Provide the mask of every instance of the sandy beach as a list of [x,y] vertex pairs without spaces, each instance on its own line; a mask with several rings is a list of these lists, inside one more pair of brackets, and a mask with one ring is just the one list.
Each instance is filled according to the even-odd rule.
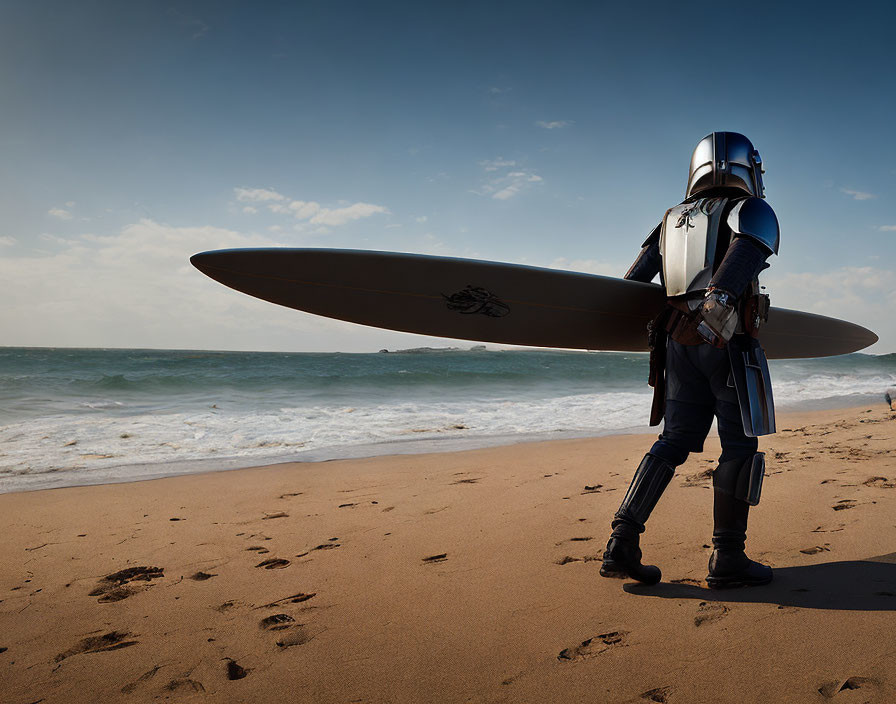
[[747,552],[775,567],[775,581],[768,587],[710,592],[704,583],[711,533],[711,470],[719,450],[717,438],[680,468],[641,540],[646,559],[663,567],[663,583],[650,587],[598,577],[610,519],[651,437],[634,435],[534,443],[452,453],[282,465],[130,483],[0,495],[0,700],[12,704],[141,701],[279,702],[884,702],[896,700],[896,414],[882,405],[779,416],[779,433],[762,441],[769,465],[762,501],[752,512]]

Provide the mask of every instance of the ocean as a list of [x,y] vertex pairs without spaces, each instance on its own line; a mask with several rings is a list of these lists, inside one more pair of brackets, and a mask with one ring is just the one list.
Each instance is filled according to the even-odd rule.
[[[461,449],[535,439],[579,437],[645,430],[651,395],[646,383],[648,361],[645,354],[465,348],[427,349],[373,353],[284,353],[103,349],[0,348],[0,492],[119,481],[289,461],[305,461],[411,452]],[[896,355],[851,355],[813,360],[787,360],[771,362],[776,401],[780,410],[882,403],[884,390],[896,385]]]

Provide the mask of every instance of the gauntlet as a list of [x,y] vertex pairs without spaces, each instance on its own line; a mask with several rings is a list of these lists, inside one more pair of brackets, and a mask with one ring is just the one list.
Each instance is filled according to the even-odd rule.
[[708,343],[718,348],[724,348],[734,333],[737,325],[737,315],[733,296],[724,290],[711,288],[706,293],[704,299],[697,310],[700,321],[697,327],[698,334]]

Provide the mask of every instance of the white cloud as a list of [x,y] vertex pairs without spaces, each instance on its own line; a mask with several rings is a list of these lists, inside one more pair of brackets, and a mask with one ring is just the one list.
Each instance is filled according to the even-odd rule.
[[424,215],[425,216],[420,216],[416,218],[415,219],[417,223],[423,223],[427,222],[428,218],[428,217]]
[[252,206],[245,206],[242,208],[242,212],[248,214],[255,214],[258,212],[256,208]]
[[872,199],[876,197],[874,194],[843,188],[839,189],[844,193],[850,196],[854,199],[859,201]]
[[516,166],[516,162],[512,160],[505,160],[501,157],[495,158],[497,159],[480,161],[479,165],[483,167],[485,171],[490,172],[496,171],[500,168]]
[[67,201],[65,204],[65,206],[70,208],[75,206],[76,205],[75,201]]
[[48,212],[48,214],[61,220],[69,220],[73,218],[72,214],[68,211],[61,208],[51,208]]
[[519,186],[512,184],[494,193],[491,197],[498,200],[507,200],[515,196],[520,191]]
[[0,246],[14,246],[17,242],[16,238],[9,236],[0,236]]
[[878,228],[881,231],[885,231],[896,232],[896,225],[885,225]]
[[484,194],[498,200],[507,200],[514,197],[532,185],[544,181],[541,177],[530,171],[513,171],[503,176],[493,179],[483,187]]
[[[223,248],[283,246],[284,242],[260,235],[251,235],[216,227],[176,227],[144,218],[110,235],[94,234],[57,242],[62,246],[52,253],[33,254],[23,257],[0,257],[0,278],[4,283],[5,306],[0,307],[0,327],[7,336],[7,344],[103,347],[107,346],[215,349],[230,339],[230,346],[244,349],[262,346],[295,323],[294,312],[236,293],[202,275],[189,264],[189,257],[199,251]],[[251,342],[242,341],[238,331],[242,326],[255,340]]]
[[[322,226],[336,226],[377,214],[387,214],[391,212],[384,206],[362,202],[336,208],[323,207],[318,202],[312,201],[293,200],[274,190],[262,188],[235,188],[234,192],[238,201],[264,203],[271,212],[278,214],[289,214],[299,220]],[[243,207],[243,212],[250,213],[258,212],[253,206]]]
[[503,94],[508,92],[512,89],[508,87],[501,87],[493,86],[489,88],[489,94],[496,95]]
[[[507,160],[502,157],[497,157],[496,159],[480,161],[479,165],[489,174],[488,179],[479,190],[473,190],[477,195],[488,196],[497,200],[507,200],[513,198],[522,191],[544,180],[531,169],[521,169],[515,160]],[[497,172],[503,169],[513,169],[500,176]]]
[[572,125],[575,122],[566,120],[548,121],[544,121],[540,120],[535,122],[535,125],[550,130],[562,128]]
[[314,224],[335,226],[344,224],[351,221],[367,217],[376,214],[385,214],[389,212],[386,207],[367,203],[360,202],[343,208],[331,209],[323,208],[309,220]]
[[289,209],[297,219],[305,219],[312,218],[321,211],[321,206],[316,202],[308,202],[295,200],[290,203],[288,207]]
[[285,196],[271,189],[259,188],[235,188],[234,191],[238,201],[245,202],[256,202],[279,201],[285,200]]

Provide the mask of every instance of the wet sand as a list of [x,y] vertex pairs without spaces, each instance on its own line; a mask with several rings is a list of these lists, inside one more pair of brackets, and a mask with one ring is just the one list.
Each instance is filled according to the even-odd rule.
[[752,511],[747,552],[775,567],[775,581],[767,587],[710,592],[704,584],[711,532],[711,478],[718,439],[680,468],[642,537],[645,559],[663,567],[663,582],[650,588],[597,575],[610,519],[652,437],[635,435],[523,444],[461,452],[284,465],[121,484],[0,495],[0,701],[14,704],[165,701],[254,702],[887,702],[896,699],[896,414],[882,405],[779,417],[779,434],[762,440],[768,468],[761,504]]

